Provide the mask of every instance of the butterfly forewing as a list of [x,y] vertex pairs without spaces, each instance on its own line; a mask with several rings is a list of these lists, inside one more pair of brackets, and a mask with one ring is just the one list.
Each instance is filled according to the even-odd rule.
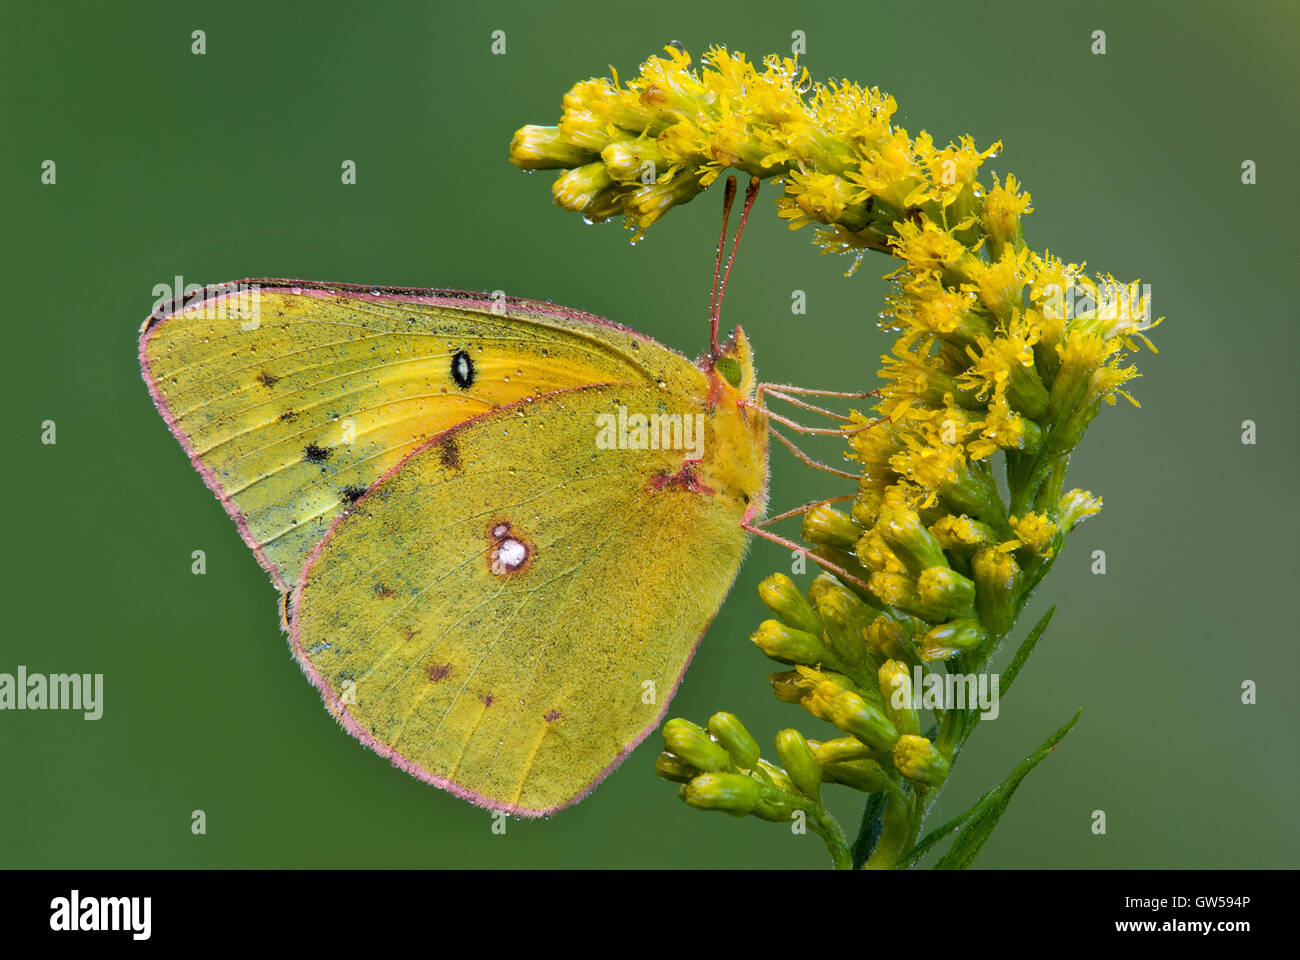
[[146,320],[140,351],[145,376],[161,413],[281,590],[297,583],[304,560],[342,511],[379,478],[429,438],[467,420],[523,398],[599,382],[650,382],[662,376],[663,355],[676,356],[629,331],[577,312],[529,301],[495,300],[447,291],[373,291],[322,285],[285,286],[283,281],[249,281],[211,289],[178,308]]

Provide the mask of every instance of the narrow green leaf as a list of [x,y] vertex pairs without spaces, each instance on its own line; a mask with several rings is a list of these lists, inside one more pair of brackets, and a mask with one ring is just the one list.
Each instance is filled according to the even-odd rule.
[[898,863],[897,869],[907,869],[914,865],[921,859],[937,844],[968,820],[983,801],[990,794],[986,793],[979,801],[966,811],[932,831],[917,843]]
[[944,857],[935,865],[935,869],[965,869],[974,861],[1006,809],[1012,796],[1027,774],[1045,758],[1077,722],[1081,714],[1081,708],[1073,718],[1051,735],[1038,749],[1015,768],[1007,778],[979,799],[959,820],[968,820]]
[[879,792],[871,795],[864,808],[862,820],[858,835],[852,847],[852,869],[860,870],[876,846],[881,830],[881,820],[885,804],[885,793]]
[[1045,631],[1055,611],[1054,604],[1038,622],[1021,644],[1011,662],[1001,678],[999,686],[999,695],[1004,694],[1008,691],[1019,672]]

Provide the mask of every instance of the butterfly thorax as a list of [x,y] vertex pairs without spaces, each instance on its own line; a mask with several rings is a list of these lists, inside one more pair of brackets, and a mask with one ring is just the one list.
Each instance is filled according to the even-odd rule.
[[752,348],[739,325],[716,358],[703,357],[701,365],[707,383],[706,404],[706,446],[698,464],[685,464],[684,469],[690,472],[697,488],[707,487],[712,495],[734,500],[746,521],[762,514],[767,494],[767,419],[754,403],[756,380]]

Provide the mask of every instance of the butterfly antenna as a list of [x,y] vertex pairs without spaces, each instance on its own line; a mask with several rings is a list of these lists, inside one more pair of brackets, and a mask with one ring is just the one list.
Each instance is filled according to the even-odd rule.
[[728,177],[724,189],[724,198],[721,230],[718,245],[710,307],[710,341],[711,355],[716,358],[719,353],[718,337],[720,296],[719,290],[721,271],[729,218],[736,191],[736,177]]
[[[715,357],[718,353],[717,335],[719,324],[721,302],[724,295],[730,273],[733,265],[744,228],[755,201],[760,184],[759,177],[751,176],[747,189],[741,216],[728,259],[725,271],[722,275],[711,317],[711,344]],[[729,178],[729,196],[734,193],[734,178]],[[721,259],[721,245],[719,251],[719,264]]]

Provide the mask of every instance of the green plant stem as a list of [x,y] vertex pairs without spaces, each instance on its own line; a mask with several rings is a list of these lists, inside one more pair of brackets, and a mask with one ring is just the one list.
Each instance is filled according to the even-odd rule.
[[887,795],[881,815],[881,831],[878,839],[864,865],[865,869],[892,869],[904,853],[915,843],[922,821],[923,800],[914,793],[910,785],[905,785],[900,791]]
[[819,803],[812,812],[813,816],[812,829],[823,839],[836,870],[847,870],[853,868],[853,856],[842,828],[836,819],[826,811],[824,805]]
[[881,829],[881,817],[885,801],[885,794],[877,792],[870,795],[864,807],[858,834],[852,848],[852,865],[854,869],[862,869],[878,840]]

